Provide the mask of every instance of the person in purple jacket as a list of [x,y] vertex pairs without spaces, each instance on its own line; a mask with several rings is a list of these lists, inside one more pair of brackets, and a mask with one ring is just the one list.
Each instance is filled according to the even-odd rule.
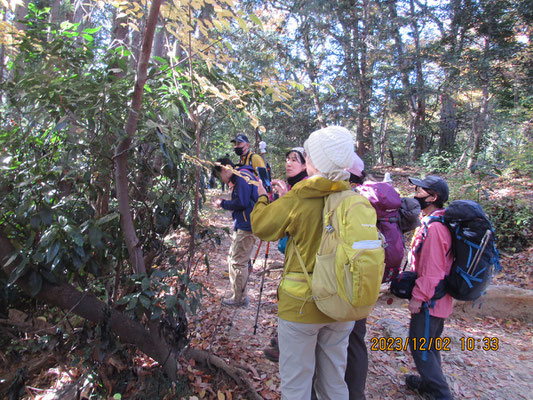
[[[409,345],[419,375],[406,375],[406,384],[409,389],[428,394],[434,399],[453,399],[452,395],[441,367],[440,347],[435,345],[442,334],[445,319],[452,313],[453,305],[453,298],[448,294],[437,300],[432,300],[436,288],[439,283],[450,271],[453,262],[451,234],[446,226],[440,222],[427,224],[428,220],[431,216],[442,216],[444,212],[444,203],[448,200],[449,190],[446,181],[437,176],[428,176],[424,179],[409,178],[410,183],[415,185],[415,198],[421,205],[422,224],[415,232],[411,246],[410,257],[412,269],[417,273],[417,277],[408,308],[411,313],[411,318],[409,330]],[[421,347],[424,342],[425,346]]]
[[212,171],[222,182],[232,186],[231,200],[225,200],[218,198],[214,200],[215,205],[227,210],[231,210],[234,227],[234,231],[228,257],[228,264],[230,283],[232,291],[231,297],[222,300],[223,304],[229,306],[246,306],[250,303],[247,295],[248,265],[255,240],[250,223],[250,214],[258,198],[257,183],[258,181],[251,166],[241,166],[236,169],[233,163],[227,158],[220,158]]

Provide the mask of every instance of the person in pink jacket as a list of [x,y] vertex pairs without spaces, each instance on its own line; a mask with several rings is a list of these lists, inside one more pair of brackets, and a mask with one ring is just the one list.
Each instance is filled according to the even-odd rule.
[[415,198],[420,203],[423,217],[422,224],[415,232],[411,246],[410,257],[412,269],[418,274],[409,304],[411,315],[409,331],[409,343],[412,355],[419,375],[406,375],[406,384],[409,389],[428,394],[435,399],[449,399],[453,398],[445,377],[442,371],[439,341],[435,339],[441,337],[445,320],[452,313],[453,301],[452,297],[447,294],[437,300],[432,299],[438,284],[450,271],[454,259],[451,251],[452,241],[451,235],[447,227],[440,222],[427,224],[428,220],[431,216],[442,216],[444,212],[443,205],[448,200],[449,192],[447,182],[437,176],[428,176],[423,180],[409,178],[410,183],[415,185]]

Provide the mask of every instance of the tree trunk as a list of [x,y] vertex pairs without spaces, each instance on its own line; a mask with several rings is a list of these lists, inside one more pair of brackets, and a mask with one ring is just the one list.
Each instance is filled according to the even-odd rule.
[[443,88],[441,96],[441,109],[439,125],[440,134],[439,143],[439,153],[446,151],[450,152],[454,150],[457,130],[456,103],[454,96],[457,92],[458,62],[461,58],[464,45],[464,36],[467,28],[464,24],[464,18],[461,16],[466,12],[462,7],[462,0],[450,0],[450,14],[449,19],[451,22],[450,27],[447,33],[439,18],[435,17],[433,19],[439,24],[442,35],[441,41],[448,44],[443,46],[446,50],[441,63],[444,73],[444,79]]
[[[194,86],[194,80],[192,58],[192,32],[189,30],[189,44],[188,49],[189,75],[194,106],[191,114],[191,118],[195,128],[196,152],[196,157],[200,159],[201,141],[201,132],[198,111],[198,103]],[[188,275],[191,272],[193,260],[195,252],[195,247],[196,231],[198,223],[198,216],[200,192],[201,168],[198,164],[195,169],[195,178],[196,182],[195,187],[195,194],[193,216],[190,233],[189,251],[188,256],[187,271]],[[192,13],[190,5],[189,8],[189,23],[192,23]]]
[[488,129],[490,117],[489,108],[490,99],[489,94],[488,88],[484,87],[482,91],[483,93],[480,107],[479,112],[475,114],[475,118],[473,126],[473,141],[472,150],[469,159],[467,163],[467,167],[470,168],[475,164],[476,164],[481,150],[481,145],[483,137],[484,132]]
[[17,4],[15,10],[15,19],[14,23],[15,27],[19,30],[24,30],[26,29],[26,25],[21,22],[27,14],[27,11],[29,0],[24,0],[18,3]]
[[[417,86],[415,87],[410,83],[409,76],[409,67],[403,50],[404,46],[398,23],[398,15],[396,9],[396,0],[389,0],[388,4],[391,17],[392,31],[398,57],[398,65],[405,97],[410,109],[409,116],[409,130],[406,143],[406,151],[407,159],[411,159],[411,145],[413,136],[415,136],[415,150],[412,156],[417,157],[425,146],[425,141],[424,132],[420,132],[420,127],[421,123],[425,122],[425,98],[421,98],[424,94],[419,90],[423,90],[423,78],[420,59],[414,61],[417,68]],[[416,37],[415,46],[419,43],[417,23],[413,15],[410,16],[411,24],[414,30],[414,34]],[[419,58],[420,49],[416,47],[417,58]]]
[[[4,86],[3,85],[6,79],[4,77],[4,63],[5,65],[6,48],[4,44],[0,44],[0,86]],[[4,23],[6,12],[7,11],[4,7],[0,7],[0,22]],[[0,101],[2,101],[1,98],[0,96]]]
[[83,4],[83,0],[75,0],[74,6],[73,7],[73,11],[72,22],[75,23],[82,23],[84,14]]
[[362,20],[363,24],[361,29],[356,25],[353,26],[356,34],[360,60],[359,66],[360,70],[358,97],[358,113],[357,136],[357,151],[360,156],[366,155],[370,151],[374,158],[372,135],[372,130],[370,110],[370,103],[372,95],[372,89],[373,79],[371,73],[371,66],[368,65],[367,43],[368,39],[369,11],[369,0],[363,0],[363,16]]
[[427,134],[425,127],[426,111],[425,84],[423,74],[422,59],[418,24],[413,0],[410,0],[410,9],[411,13],[410,17],[410,21],[413,33],[413,37],[415,45],[416,86],[416,93],[417,101],[416,105],[414,129],[415,137],[415,147],[413,155],[413,161],[418,159],[427,149],[428,145]]
[[385,156],[387,144],[387,133],[389,121],[389,110],[388,110],[390,99],[390,79],[387,79],[385,90],[385,98],[383,104],[383,108],[381,114],[381,120],[380,125],[378,143],[379,141],[379,158],[378,160],[381,165],[385,164]]
[[317,87],[317,72],[311,48],[310,40],[309,35],[309,24],[310,23],[306,22],[302,30],[302,35],[303,39],[306,58],[305,67],[306,65],[306,71],[310,79],[311,83],[312,97],[315,110],[316,114],[316,118],[321,128],[326,127],[325,117],[324,117]]
[[[481,149],[481,145],[484,132],[488,129],[490,116],[489,109],[490,98],[489,89],[490,80],[489,76],[488,65],[481,68],[483,68],[479,73],[479,79],[481,83],[482,93],[481,103],[479,107],[479,111],[474,115],[475,120],[473,122],[473,144],[470,156],[466,166],[469,168],[476,164],[478,159],[479,153]],[[490,49],[490,38],[485,38],[484,49],[484,54],[487,55]]]
[[137,70],[137,77],[132,96],[132,100],[125,128],[126,135],[119,143],[116,148],[114,157],[115,163],[115,183],[117,196],[121,218],[121,225],[128,250],[130,262],[136,274],[137,273],[146,273],[141,246],[136,234],[131,211],[128,192],[128,177],[127,164],[128,154],[137,126],[140,112],[142,105],[142,100],[144,87],[147,77],[147,69],[150,58],[155,29],[161,4],[161,0],[153,0],[151,6],[144,36],[142,48]]
[[49,22],[53,24],[58,23],[60,20],[61,0],[52,0],[50,6],[50,13]]
[[446,90],[441,96],[441,107],[439,127],[440,128],[439,149],[439,153],[452,151],[455,145],[455,138],[457,126],[456,113],[456,106],[455,101]]

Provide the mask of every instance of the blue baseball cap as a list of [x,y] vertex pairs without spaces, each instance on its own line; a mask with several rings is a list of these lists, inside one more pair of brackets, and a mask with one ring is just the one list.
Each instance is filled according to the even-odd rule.
[[249,143],[249,140],[247,136],[242,134],[240,134],[235,137],[235,138],[230,141],[233,143]]

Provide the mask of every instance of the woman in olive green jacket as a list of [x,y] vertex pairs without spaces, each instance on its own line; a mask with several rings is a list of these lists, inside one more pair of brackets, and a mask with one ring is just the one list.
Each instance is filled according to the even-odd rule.
[[281,378],[282,399],[310,399],[313,374],[316,370],[315,391],[319,399],[348,399],[348,392],[344,379],[346,361],[348,337],[353,327],[353,322],[337,322],[320,312],[313,301],[294,247],[296,246],[308,273],[312,273],[322,233],[322,213],[326,198],[330,193],[351,189],[348,181],[349,173],[344,170],[352,165],[355,153],[352,134],[344,128],[332,126],[313,132],[305,143],[307,172],[311,178],[297,183],[288,193],[271,204],[263,188],[258,189],[260,196],[251,214],[252,232],[264,241],[275,241],[287,235],[290,237],[285,253],[285,263],[282,281],[278,289],[278,336],[280,351],[279,367]]

